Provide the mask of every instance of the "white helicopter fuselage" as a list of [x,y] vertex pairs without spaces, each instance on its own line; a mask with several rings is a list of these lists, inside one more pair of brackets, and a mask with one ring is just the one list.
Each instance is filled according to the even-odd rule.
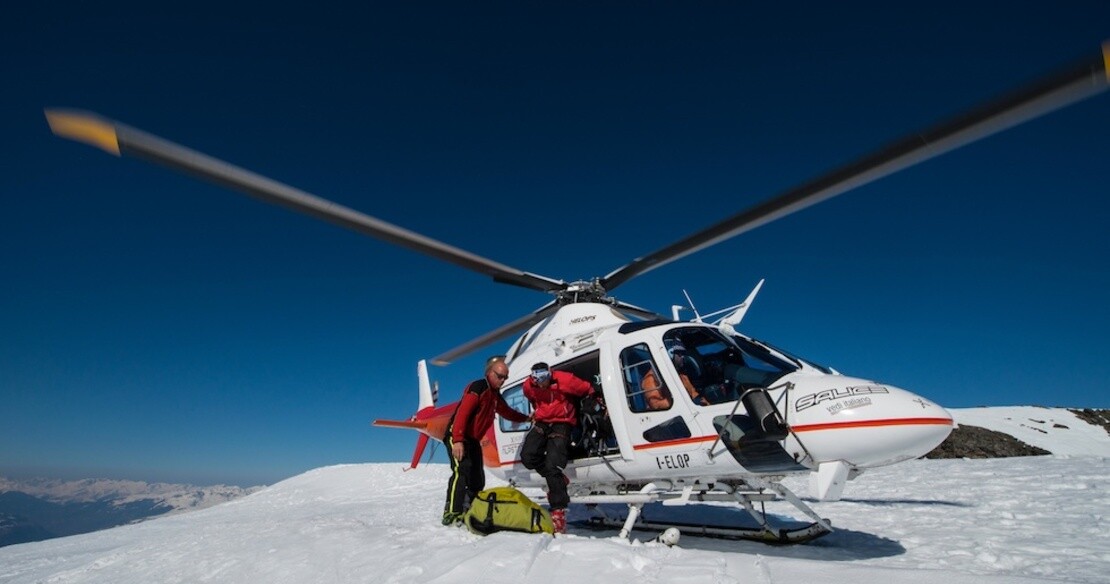
[[[572,456],[565,473],[577,485],[615,484],[634,485],[662,479],[677,481],[706,481],[815,472],[828,475],[822,498],[836,498],[844,480],[866,469],[920,457],[941,443],[953,428],[952,416],[941,407],[906,390],[873,381],[842,375],[787,355],[742,335],[730,337],[714,325],[685,322],[634,322],[603,304],[584,303],[567,305],[527,332],[509,351],[510,376],[502,394],[519,411],[530,411],[520,388],[533,363],[546,361],[553,369],[569,371],[593,383],[603,395],[612,429],[600,451]],[[485,464],[496,476],[522,486],[544,486],[544,478],[522,466],[520,452],[528,427],[499,418],[485,444]],[[703,381],[706,394],[720,393],[708,406],[690,397],[680,373],[665,350],[665,339],[681,337],[701,361],[703,379],[722,369],[720,362],[731,360],[730,388]],[[762,387],[787,430],[778,440],[751,427],[755,419],[740,395],[745,390]],[[668,409],[650,410],[637,400],[637,368],[653,368],[671,390],[672,402]]]

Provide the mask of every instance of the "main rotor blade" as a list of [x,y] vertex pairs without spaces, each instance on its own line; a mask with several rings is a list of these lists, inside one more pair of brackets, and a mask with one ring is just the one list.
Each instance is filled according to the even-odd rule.
[[609,292],[634,277],[755,228],[934,157],[1103,91],[1108,86],[1108,64],[1110,60],[1110,41],[1106,41],[1098,56],[1043,80],[1013,92],[922,132],[912,134],[875,152],[806,183],[654,252],[636,259],[605,276],[600,283]]
[[620,311],[629,313],[648,320],[670,320],[669,317],[660,314],[622,301],[617,301],[615,308]]
[[431,362],[438,366],[444,366],[463,356],[518,332],[526,329],[557,311],[560,306],[553,300],[532,313],[518,319],[436,357]]
[[59,136],[92,145],[118,156],[129,155],[155,162],[241,192],[267,202],[277,204],[358,232],[492,277],[495,281],[543,291],[555,291],[565,288],[565,283],[510,267],[359,212],[126,125],[88,112],[72,110],[46,109],[45,113],[52,131]]

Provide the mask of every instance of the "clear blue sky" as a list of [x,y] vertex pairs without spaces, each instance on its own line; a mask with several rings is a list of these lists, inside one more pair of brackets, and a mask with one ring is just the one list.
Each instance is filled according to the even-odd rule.
[[[353,12],[321,6],[282,8],[270,3],[163,8],[147,2],[109,8],[52,3],[12,5],[0,25],[2,171],[0,175],[0,473],[250,484],[273,481],[328,463],[408,460],[415,435],[368,425],[376,417],[405,418],[416,408],[415,364],[542,305],[549,299],[148,164],[52,137],[40,112],[49,105],[93,110],[403,226],[522,269],[566,280],[596,276],[890,141],[1094,52],[1110,32],[1110,2],[1039,4],[942,2],[908,4],[686,3],[367,3]],[[951,407],[1024,404],[1110,408],[1109,96],[1105,94],[834,199],[640,277],[617,291],[625,301],[666,313],[686,288],[703,311],[737,303],[761,277],[768,281],[741,329],[846,373],[896,384]],[[434,372],[449,400],[504,343]]]

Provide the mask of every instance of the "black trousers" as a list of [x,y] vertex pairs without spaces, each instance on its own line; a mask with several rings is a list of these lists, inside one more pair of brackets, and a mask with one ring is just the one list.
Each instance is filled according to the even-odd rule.
[[446,446],[451,470],[451,474],[447,487],[444,514],[461,514],[468,508],[470,503],[485,486],[485,475],[480,444],[477,440],[463,439],[464,453],[462,460],[457,461],[452,454],[452,446],[453,442],[449,428],[444,441]]
[[534,470],[546,479],[548,487],[548,498],[550,509],[565,509],[569,503],[566,478],[563,473],[568,461],[568,453],[569,439],[572,425],[564,423],[549,424],[541,422],[536,422],[525,438],[522,448],[521,457],[523,465],[530,470]]

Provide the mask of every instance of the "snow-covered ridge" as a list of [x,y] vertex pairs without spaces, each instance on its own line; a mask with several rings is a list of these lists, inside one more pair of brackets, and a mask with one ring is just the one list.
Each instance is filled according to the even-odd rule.
[[981,427],[1010,435],[1027,444],[1041,448],[1060,456],[1091,456],[1110,457],[1110,434],[1106,429],[1083,420],[1067,409],[1030,406],[953,408],[948,409],[958,424]]

